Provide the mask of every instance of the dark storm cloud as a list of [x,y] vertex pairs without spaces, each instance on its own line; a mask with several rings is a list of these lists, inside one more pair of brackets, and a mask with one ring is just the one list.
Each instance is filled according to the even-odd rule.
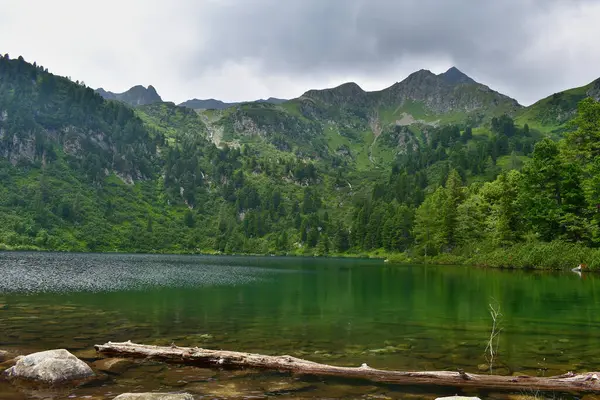
[[208,42],[214,45],[199,53],[195,61],[204,65],[249,59],[256,60],[264,73],[278,73],[316,76],[334,73],[383,73],[393,69],[405,60],[421,56],[447,58],[465,71],[496,82],[511,80],[504,86],[517,88],[542,86],[548,81],[556,78],[553,68],[541,69],[537,63],[525,64],[522,54],[538,45],[541,33],[540,24],[553,23],[554,14],[566,9],[573,9],[597,2],[580,0],[571,1],[547,0],[407,0],[403,1],[383,0],[256,0],[244,2],[232,1],[215,2],[206,11],[205,20],[210,22],[204,32]]
[[337,85],[352,79],[368,90],[381,89],[403,79],[410,73],[422,68],[440,72],[454,64],[475,79],[526,104],[559,90],[584,84],[600,76],[600,0],[223,0],[105,0],[98,2],[71,0],[36,1],[0,0],[0,52],[8,52],[42,64],[54,72],[84,81],[91,86],[120,92],[136,84],[154,85],[163,98],[179,102],[195,97],[239,101],[271,96],[291,98],[309,89]]

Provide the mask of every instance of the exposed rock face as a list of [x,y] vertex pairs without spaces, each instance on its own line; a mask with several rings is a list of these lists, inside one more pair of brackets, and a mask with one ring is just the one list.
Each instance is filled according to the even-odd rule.
[[15,365],[4,372],[9,379],[14,378],[38,381],[51,384],[72,381],[83,380],[94,376],[93,372],[87,364],[80,360],[65,349],[56,349],[30,354],[26,356],[19,357]]
[[124,393],[114,398],[114,400],[193,400],[193,396],[189,394],[185,393],[176,394],[168,393]]

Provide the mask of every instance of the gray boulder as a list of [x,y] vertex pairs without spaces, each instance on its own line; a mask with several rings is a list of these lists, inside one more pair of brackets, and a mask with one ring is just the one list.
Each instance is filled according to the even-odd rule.
[[93,377],[94,373],[88,365],[64,349],[58,349],[29,354],[26,356],[18,357],[16,364],[3,373],[10,379],[22,379],[38,381],[51,384],[82,380]]
[[194,400],[193,396],[189,394],[185,393],[173,394],[175,393],[124,393],[114,398],[114,400]]

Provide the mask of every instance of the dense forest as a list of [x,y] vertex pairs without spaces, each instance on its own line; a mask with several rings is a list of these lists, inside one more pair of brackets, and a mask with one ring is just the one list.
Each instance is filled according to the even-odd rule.
[[516,124],[517,115],[497,114],[433,124],[387,126],[368,148],[386,148],[394,156],[375,166],[370,157],[358,158],[359,133],[373,116],[344,106],[334,116],[319,114],[345,128],[343,140],[326,137],[330,129],[317,118],[316,102],[302,113],[285,103],[263,105],[253,114],[241,106],[217,127],[233,138],[243,122],[260,134],[215,144],[206,115],[165,101],[134,108],[115,100],[106,100],[83,83],[54,75],[41,66],[7,56],[0,57],[0,249],[38,249],[68,251],[100,251],[382,256],[401,261],[460,262],[496,266],[527,267],[569,267],[581,262],[600,268],[600,176],[600,103],[588,97],[580,101],[573,119],[559,136]]

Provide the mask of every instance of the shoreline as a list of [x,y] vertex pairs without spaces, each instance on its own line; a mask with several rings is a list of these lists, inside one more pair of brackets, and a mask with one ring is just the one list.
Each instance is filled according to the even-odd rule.
[[474,244],[468,247],[456,249],[448,253],[443,253],[432,256],[415,255],[415,248],[403,253],[386,252],[383,248],[367,252],[350,253],[335,253],[319,254],[315,252],[284,252],[263,254],[259,253],[227,253],[213,250],[179,251],[156,251],[146,252],[131,250],[84,251],[70,250],[45,249],[33,246],[22,246],[12,247],[0,243],[0,252],[36,252],[86,254],[116,254],[214,256],[255,257],[282,257],[379,260],[387,264],[458,265],[487,268],[506,269],[539,270],[569,270],[583,263],[588,266],[587,271],[593,271],[600,270],[600,249],[586,247],[579,244],[555,241],[556,242],[524,242],[501,248],[493,247],[488,244]]

